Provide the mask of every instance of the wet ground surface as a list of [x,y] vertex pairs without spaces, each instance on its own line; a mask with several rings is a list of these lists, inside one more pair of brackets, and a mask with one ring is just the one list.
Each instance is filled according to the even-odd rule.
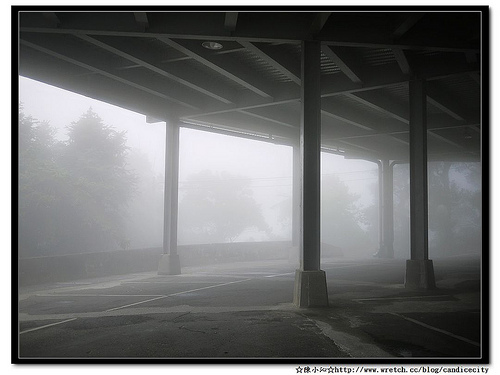
[[180,276],[160,276],[153,272],[24,288],[19,292],[19,358],[70,358],[229,359],[275,358],[293,361],[297,359],[370,359],[424,358],[479,359],[481,355],[480,264],[478,258],[459,257],[433,260],[438,289],[430,291],[413,291],[404,289],[405,260],[360,260],[328,259],[321,264],[326,272],[330,307],[306,309],[292,305],[295,266],[285,261],[235,263],[215,266],[183,268]]

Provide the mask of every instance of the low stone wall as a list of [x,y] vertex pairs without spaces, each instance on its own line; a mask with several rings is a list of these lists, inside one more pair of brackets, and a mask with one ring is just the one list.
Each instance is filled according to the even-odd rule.
[[156,268],[162,253],[162,248],[153,248],[149,249],[74,254],[58,256],[50,256],[19,259],[18,264],[19,286],[33,285],[54,282],[61,282],[89,278],[123,274],[149,271]]
[[[62,282],[90,278],[151,271],[157,270],[163,248],[153,248],[76,254],[18,259],[18,278],[20,286],[24,286],[56,282]],[[181,267],[228,262],[279,259],[288,259],[291,247],[290,242],[257,242],[253,243],[232,243],[197,245],[180,245],[178,251],[181,261]]]
[[290,242],[283,242],[249,242],[209,244],[195,245],[179,245],[178,251],[181,261],[181,265],[192,266],[196,266],[204,264],[210,264],[228,262],[263,260],[280,259],[287,259],[289,255],[291,244]]

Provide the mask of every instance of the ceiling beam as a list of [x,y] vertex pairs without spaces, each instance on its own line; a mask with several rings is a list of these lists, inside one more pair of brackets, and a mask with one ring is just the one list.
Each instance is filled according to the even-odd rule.
[[481,132],[480,127],[479,129],[479,125],[467,125],[467,128],[473,130],[475,132],[480,134]]
[[428,130],[428,135],[440,141],[451,145],[457,148],[461,149],[465,148],[463,146],[444,137],[437,134],[433,131],[432,130]]
[[147,69],[167,78],[215,99],[227,104],[233,103],[229,99],[216,94],[207,89],[179,77],[155,66],[145,61],[120,50],[87,35],[77,35],[77,37],[116,55],[126,59],[134,63],[143,68]]
[[427,82],[427,101],[436,107],[453,118],[458,121],[465,122],[468,116],[464,113],[459,101],[452,97],[447,93],[442,90],[437,83],[433,82]]
[[410,132],[407,130],[401,130],[403,131],[382,132],[374,132],[365,134],[357,135],[329,138],[324,141],[331,141],[344,140],[355,139],[370,138],[380,136],[391,136],[404,134],[408,134]]
[[219,134],[232,136],[271,143],[283,145],[291,145],[294,143],[287,138],[273,134],[264,134],[260,132],[255,132],[243,131],[240,129],[229,127],[218,124],[202,121],[181,119],[181,127],[204,131]]
[[48,21],[51,27],[58,27],[61,23],[60,19],[59,19],[55,13],[56,12],[42,12],[42,15],[46,21]]
[[264,107],[248,109],[242,111],[250,112],[259,116],[269,119],[278,121],[299,129],[300,125],[300,108],[298,101],[295,105],[287,105],[285,104],[281,107]]
[[[401,84],[408,82],[408,77],[401,75],[394,77],[378,76],[362,85],[351,82],[345,85],[336,85],[321,94],[321,98],[334,97],[332,96],[359,93],[367,93],[374,90]],[[237,104],[233,107],[221,110],[199,113],[186,116],[186,118],[196,118],[216,114],[235,111],[242,109],[244,110],[263,107],[280,105],[294,102],[298,102],[301,98],[290,92],[288,97],[278,100],[262,102],[261,100],[253,103],[241,104]],[[469,74],[476,71],[475,69],[461,69],[454,73],[444,74],[437,72],[436,76],[429,75],[427,78],[429,82],[435,79],[440,79],[451,76]],[[406,119],[407,115],[398,110],[397,114]]]
[[[194,34],[186,33],[181,34],[171,33],[110,30],[88,29],[69,29],[55,28],[22,26],[18,29],[22,32],[39,33],[68,34],[80,34],[110,36],[129,37],[156,38],[167,38],[193,40],[201,40],[240,41],[279,43],[291,43],[295,44],[300,43],[301,39],[297,38],[286,38],[272,35],[266,36],[228,35],[209,33],[210,32]],[[334,40],[326,38],[321,38],[321,43],[324,45],[354,47],[379,48],[387,49],[398,48],[406,50],[421,50],[451,52],[480,52],[480,49],[458,43],[455,46],[434,44],[431,40],[424,44],[396,43],[388,40],[370,41],[344,36],[346,37],[339,37]]]
[[316,35],[320,33],[328,19],[332,13],[333,12],[321,12],[319,13],[318,13],[313,22],[311,25],[310,32],[312,35]]
[[358,102],[382,113],[388,116],[404,123],[408,125],[409,123],[409,119],[399,114],[395,113],[394,109],[390,109],[385,106],[379,104],[375,104],[373,101],[362,98],[357,95],[348,93],[350,94],[345,94],[345,96],[350,98]]
[[338,140],[338,142],[340,142],[356,148],[361,149],[375,155],[375,154],[379,154],[378,153],[376,150],[362,146],[352,142],[345,140]]
[[249,111],[243,110],[239,110],[240,113],[263,120],[267,121],[280,125],[284,126],[289,128],[298,129],[298,127],[288,123],[271,118],[267,116],[260,115]]
[[399,66],[403,74],[407,75],[411,75],[411,70],[410,65],[404,51],[400,48],[395,48],[391,51],[393,51],[394,55]]
[[401,38],[412,28],[420,21],[425,14],[426,13],[412,13],[393,31],[392,36],[394,40],[397,40]]
[[[347,136],[337,137],[325,139],[326,142],[331,141],[341,140],[356,139],[369,138],[379,136],[395,136],[409,134],[409,130],[399,130],[401,131],[380,132],[376,132]],[[428,128],[428,132],[433,132],[441,130],[460,129],[472,129],[476,132],[481,133],[477,126],[469,124],[462,124],[460,125]],[[406,141],[402,140],[400,141],[407,143]]]
[[344,122],[364,130],[373,131],[373,128],[370,127],[355,121],[342,117],[330,112],[325,110],[321,110],[321,114],[334,119],[340,121]]
[[238,16],[238,12],[226,12],[225,15],[225,20],[224,25],[225,29],[226,29],[232,32],[236,29],[237,22]]
[[333,40],[323,40],[322,44],[333,46],[346,47],[371,48],[380,49],[393,49],[398,48],[404,50],[418,51],[447,52],[458,52],[463,53],[472,52],[479,53],[481,49],[468,46],[435,45],[431,42],[424,44],[420,44],[402,43],[383,41],[378,42],[357,40],[347,38],[343,39],[339,39]]
[[362,81],[359,74],[354,71],[349,57],[338,48],[333,47],[326,45],[322,45],[321,49],[324,54],[333,61],[348,78],[353,82],[357,83],[361,83]]
[[265,61],[274,68],[281,72],[283,74],[295,83],[299,85],[301,84],[301,80],[299,76],[298,76],[289,69],[254,44],[250,42],[242,41],[240,44]]
[[427,96],[427,102],[431,104],[443,112],[447,114],[453,118],[458,121],[464,122],[465,120],[462,116],[458,115],[456,111],[451,109],[437,100],[432,97],[428,95]]
[[142,91],[153,95],[177,104],[194,110],[198,110],[198,108],[188,103],[179,100],[173,97],[164,94],[123,78],[103,70],[68,57],[51,50],[21,39],[20,42],[21,44],[56,58],[86,69],[91,72],[99,74],[124,84],[128,86],[133,87]]
[[137,23],[142,29],[143,30],[147,30],[145,29],[149,28],[149,22],[148,17],[146,12],[134,12],[134,16]]
[[235,73],[230,72],[187,48],[172,40],[168,38],[164,37],[158,37],[157,39],[173,48],[174,48],[197,61],[203,64],[207,67],[226,77],[264,98],[271,99],[271,95],[265,92],[251,83],[238,77]]

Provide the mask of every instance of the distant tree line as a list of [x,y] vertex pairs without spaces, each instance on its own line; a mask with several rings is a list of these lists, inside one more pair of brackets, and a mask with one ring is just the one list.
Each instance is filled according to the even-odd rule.
[[108,250],[127,246],[127,238],[124,228],[127,204],[133,196],[137,180],[133,173],[126,168],[127,150],[125,132],[120,132],[102,122],[99,116],[90,109],[76,121],[67,126],[67,142],[57,141],[55,137],[56,132],[48,122],[40,122],[30,116],[26,116],[21,109],[19,116],[19,175],[18,218],[19,230],[18,234],[19,256],[26,257]]
[[[67,141],[57,141],[55,131],[50,124],[25,115],[21,109],[19,114],[18,235],[19,257],[27,257],[161,246],[163,237],[163,176],[154,174],[147,155],[137,150],[129,150],[125,133],[103,123],[102,119],[90,109],[77,120],[67,126]],[[227,173],[206,170],[190,176],[181,184],[179,207],[179,243],[199,244],[237,241],[244,231],[253,228],[271,240],[275,237],[254,197],[250,178]],[[454,254],[479,250],[481,242],[481,163],[429,163],[429,237],[431,256]],[[337,177],[332,175],[322,178],[321,197],[321,241],[341,248],[345,256],[375,253],[378,243],[378,203],[366,208],[359,206],[359,197],[350,192],[348,186]],[[394,246],[397,257],[409,256],[409,180],[408,165],[404,164],[394,168]],[[292,197],[287,197],[275,205],[279,222],[285,227],[291,227]],[[462,176],[462,182],[452,179],[451,174]],[[373,194],[377,196],[377,184],[372,187]]]
[[[56,130],[46,121],[40,121],[25,115],[21,109],[19,116],[19,148],[18,245],[20,257],[30,257],[162,246],[164,213],[163,200],[164,176],[155,174],[147,155],[142,151],[128,148],[125,133],[103,123],[102,119],[90,109],[66,128],[68,141],[56,140]],[[265,221],[260,208],[253,196],[250,179],[224,172],[202,171],[187,178],[183,185],[179,209],[179,242],[197,244],[235,241],[241,233],[251,227],[271,235],[271,229]]]
[[253,191],[250,178],[225,172],[216,172],[208,170],[204,170],[189,176],[181,185],[182,196],[179,203],[179,242],[189,244],[200,244],[234,242],[246,230],[252,228],[265,233],[270,239],[272,230],[264,219],[261,208],[253,196]]
[[[471,253],[479,253],[481,249],[482,223],[481,199],[482,195],[481,184],[481,162],[455,162],[443,161],[441,162],[429,162],[428,167],[428,206],[429,248],[430,256],[444,256]],[[403,256],[408,256],[410,243],[409,236],[410,223],[409,219],[410,205],[409,164],[403,164],[395,167],[394,174],[394,220],[395,230],[394,247],[396,252]]]

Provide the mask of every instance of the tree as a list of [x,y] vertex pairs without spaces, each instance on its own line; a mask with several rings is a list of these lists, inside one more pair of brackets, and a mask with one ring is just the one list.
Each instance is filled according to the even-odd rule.
[[348,186],[335,175],[327,175],[322,179],[321,188],[321,238],[323,242],[342,248],[345,255],[349,256],[354,254],[357,250],[370,248],[368,233],[362,228],[366,221],[363,210],[356,203],[359,197],[349,192]]
[[[479,184],[481,173],[479,163],[465,163],[435,162],[429,164],[429,229],[430,233],[429,248],[437,255],[447,255],[463,252],[470,252],[478,249],[480,243],[481,223],[480,199],[481,193]],[[473,188],[466,187],[465,181],[473,184]]]
[[[480,246],[481,236],[481,219],[480,200],[481,192],[479,183],[481,174],[480,163],[474,163],[430,162],[428,166],[428,183],[429,251],[432,256],[447,255],[474,251]],[[395,252],[405,256],[409,256],[410,236],[410,201],[409,168],[408,163],[395,166],[394,173],[394,244]],[[465,185],[472,184],[472,188]]]
[[19,231],[18,235],[20,256],[31,256],[48,255],[57,244],[57,218],[59,207],[59,197],[61,189],[65,182],[66,173],[57,163],[57,157],[61,146],[55,139],[55,131],[48,122],[40,122],[30,116],[25,116],[21,106],[19,114],[19,177],[18,215]]
[[72,238],[71,242],[82,251],[92,251],[115,248],[117,244],[126,242],[124,223],[127,204],[135,192],[136,177],[126,168],[126,157],[128,150],[126,143],[126,133],[117,131],[110,126],[104,124],[98,115],[89,109],[80,119],[67,127],[69,139],[65,148],[60,162],[69,173],[71,187],[69,207],[71,211],[71,226],[79,225],[79,231],[73,234],[79,239]]
[[127,157],[127,168],[134,173],[137,179],[136,192],[127,207],[126,223],[127,240],[123,243],[124,247],[137,248],[141,248],[162,246],[163,234],[164,206],[163,208],[164,197],[163,192],[164,179],[163,175],[155,173],[147,155],[138,149],[131,149]]
[[39,122],[23,114],[22,109],[19,118],[19,256],[40,256],[104,250],[115,248],[125,238],[123,222],[126,204],[132,195],[135,179],[125,167],[125,156],[127,152],[125,133],[116,131],[110,127],[103,124],[101,119],[91,109],[68,127],[69,142],[64,143],[55,141],[55,131],[45,122]]
[[[357,250],[368,249],[374,250],[372,245],[370,249],[370,241],[369,231],[363,227],[369,228],[370,223],[367,217],[367,209],[361,209],[357,203],[359,197],[351,193],[346,183],[342,182],[338,176],[334,175],[326,175],[322,178],[321,185],[321,225],[320,234],[322,243],[332,245],[336,247],[341,248],[345,255],[350,256],[360,255]],[[284,228],[290,228],[292,224],[292,197],[287,197],[273,207],[278,210],[278,220]]]
[[179,241],[191,243],[207,243],[232,242],[246,229],[253,227],[269,233],[270,229],[265,221],[260,208],[254,199],[250,179],[224,172],[220,173],[205,170],[187,178],[185,183],[181,185],[183,195],[179,205]]

